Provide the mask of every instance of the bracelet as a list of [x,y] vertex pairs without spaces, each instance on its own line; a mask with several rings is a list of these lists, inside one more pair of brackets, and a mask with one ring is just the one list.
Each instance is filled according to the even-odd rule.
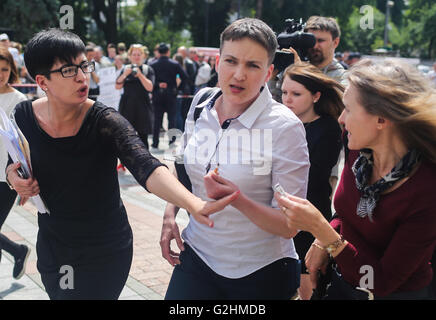
[[334,242],[330,244],[325,248],[327,252],[328,252],[331,257],[332,255],[341,245],[345,243],[345,241],[342,235],[341,235],[339,239],[335,240]]
[[5,176],[6,183],[12,191],[13,189],[14,191],[14,188],[10,182],[9,183],[8,176],[9,172],[13,170],[11,169],[7,170],[6,169]]
[[313,246],[320,249],[324,251],[327,249],[318,244],[314,242],[313,241],[312,246]]

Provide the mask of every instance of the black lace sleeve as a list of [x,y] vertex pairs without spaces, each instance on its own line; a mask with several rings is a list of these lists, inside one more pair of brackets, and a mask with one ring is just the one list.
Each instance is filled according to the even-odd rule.
[[148,178],[155,169],[160,166],[166,166],[157,159],[151,155],[139,137],[136,131],[129,122],[114,109],[110,108],[106,108],[102,113],[99,122],[99,129],[105,141],[113,150],[116,155],[129,170],[135,178],[139,184],[149,191],[146,187],[146,182]]

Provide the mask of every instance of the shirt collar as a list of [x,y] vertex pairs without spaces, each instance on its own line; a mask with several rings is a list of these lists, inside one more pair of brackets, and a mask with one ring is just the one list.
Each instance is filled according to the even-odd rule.
[[[254,102],[236,119],[247,128],[250,129],[263,110],[264,110],[266,105],[272,100],[272,96],[269,90],[266,84],[261,90],[260,94]],[[222,91],[220,89],[209,101],[206,106],[207,110],[211,110],[215,103],[218,98],[222,95]]]

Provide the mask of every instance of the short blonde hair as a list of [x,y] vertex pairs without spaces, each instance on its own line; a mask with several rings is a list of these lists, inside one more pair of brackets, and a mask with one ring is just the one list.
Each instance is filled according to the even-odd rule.
[[128,53],[129,57],[133,51],[133,50],[137,49],[141,50],[141,51],[145,56],[146,54],[145,47],[141,44],[132,44],[129,48]]
[[358,90],[358,100],[368,113],[388,119],[396,126],[398,132],[408,148],[416,148],[429,161],[436,163],[436,92],[430,85],[429,80],[422,76],[416,68],[394,60],[373,61],[368,59],[363,59],[351,68],[348,75],[349,84]]

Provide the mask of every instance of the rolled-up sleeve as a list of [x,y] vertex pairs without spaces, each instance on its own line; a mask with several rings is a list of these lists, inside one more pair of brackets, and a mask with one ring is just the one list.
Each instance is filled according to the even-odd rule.
[[[279,126],[274,127],[272,140],[273,144],[272,153],[273,157],[272,168],[272,186],[279,182],[288,193],[302,198],[306,198],[307,193],[308,177],[310,165],[309,156],[305,134],[305,129],[302,123],[297,120],[287,120]],[[277,207],[277,201],[273,198],[272,203],[272,207]]]

